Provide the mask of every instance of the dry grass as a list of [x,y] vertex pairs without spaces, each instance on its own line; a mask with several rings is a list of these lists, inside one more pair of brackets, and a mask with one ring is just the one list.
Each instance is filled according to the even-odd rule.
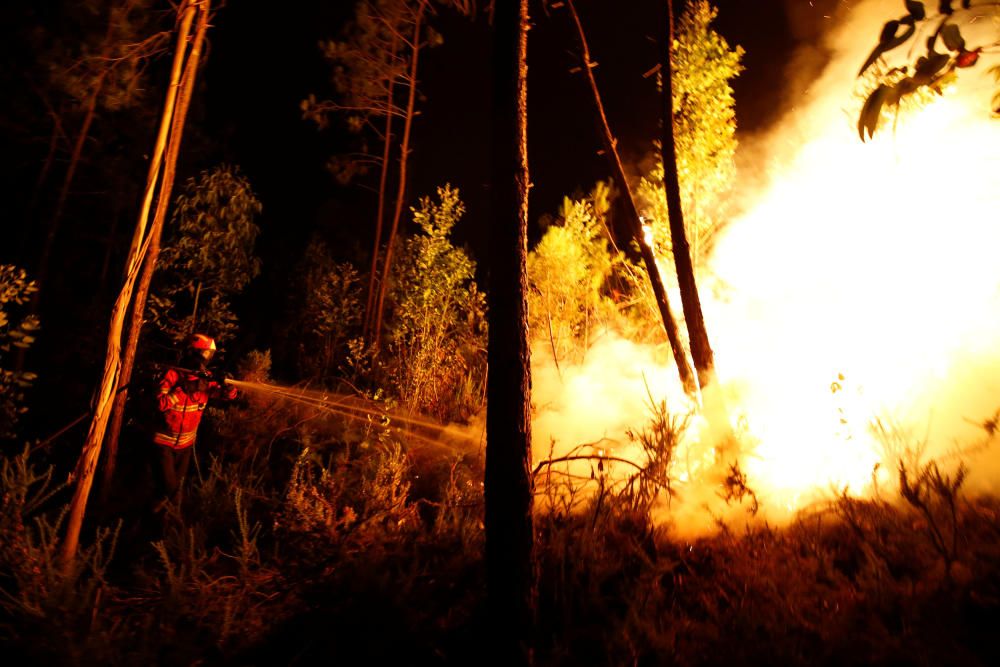
[[[222,447],[223,457],[203,459],[201,473],[190,477],[181,501],[142,543],[112,557],[113,532],[105,532],[81,558],[68,579],[50,567],[62,497],[47,494],[52,482],[23,456],[5,461],[0,522],[0,637],[17,664],[216,664],[479,664],[485,634],[481,467],[477,459],[412,460],[402,443],[368,444],[322,439],[314,421],[305,426],[293,414],[257,419],[248,411],[238,438],[269,453],[252,456]],[[713,536],[688,543],[650,519],[654,499],[669,497],[669,459],[679,424],[655,410],[650,424],[635,436],[648,446],[651,463],[628,485],[602,484],[600,473],[582,489],[558,474],[560,502],[541,503],[536,515],[539,628],[535,661],[540,665],[675,665],[760,664],[807,665],[1000,664],[1000,647],[993,636],[1000,612],[1000,499],[965,496],[960,472],[925,463],[901,472],[899,497],[886,490],[869,500],[841,496],[800,516],[790,527],[721,525]]]

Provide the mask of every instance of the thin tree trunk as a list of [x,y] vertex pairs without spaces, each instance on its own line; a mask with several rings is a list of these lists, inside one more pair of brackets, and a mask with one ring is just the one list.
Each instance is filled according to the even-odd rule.
[[410,136],[414,115],[422,22],[426,4],[426,0],[421,0],[416,12],[413,31],[412,54],[410,65],[407,107],[404,119],[404,129],[400,153],[400,168],[394,213],[391,228],[387,239],[385,257],[382,269],[382,275],[377,302],[373,318],[373,329],[372,342],[377,348],[380,339],[384,307],[384,301],[391,271],[393,249],[404,204],[407,181],[407,170]]
[[[96,113],[96,109],[109,69],[105,65],[93,83],[90,95],[86,103],[85,114],[72,151],[67,169],[55,203],[52,216],[43,243],[36,271],[36,279],[40,287],[45,287],[52,250],[60,225],[65,206],[85,144],[89,136],[91,126]],[[107,59],[111,54],[111,48],[114,32],[114,7],[109,8],[108,23],[101,51],[101,59]],[[33,309],[36,308],[42,289],[38,289],[32,301]]]
[[[396,76],[392,73],[388,85],[386,104],[386,118],[383,150],[378,197],[375,236],[373,248],[363,329],[367,337],[371,329],[374,307],[376,300],[376,286],[378,271],[378,260],[380,253],[384,218],[385,200],[391,152],[394,91]],[[391,54],[390,62],[395,60],[398,48],[397,37],[393,31],[390,50]]]
[[202,288],[202,283],[199,281],[196,289],[193,307],[191,327],[188,333],[193,336],[197,329],[197,319],[200,296]]
[[[43,95],[43,102],[53,120],[53,125],[46,156],[35,182],[29,202],[25,210],[25,223],[26,229],[33,220],[35,211],[55,159],[55,155],[59,145],[60,139],[66,138],[59,115]],[[22,238],[22,249],[25,241]]]
[[119,176],[114,201],[107,241],[105,246],[104,253],[93,299],[95,304],[100,302],[100,295],[105,293],[107,282],[115,247],[115,239],[125,205],[124,198],[121,193],[125,190],[124,183],[124,176]]
[[[88,101],[83,121],[72,151],[67,169],[55,203],[54,210],[44,237],[36,269],[35,281],[39,287],[32,295],[29,304],[29,311],[38,315],[42,293],[47,281],[48,269],[55,239],[58,234],[62,216],[71,186],[96,112],[96,106],[102,89],[106,72],[102,71],[95,83]],[[23,369],[26,349],[19,347],[14,356],[13,368],[16,372]],[[109,34],[111,29],[109,21]]]
[[60,553],[60,559],[67,570],[72,567],[77,550],[85,511],[119,379],[122,329],[142,261],[151,239],[145,232],[172,121],[191,23],[195,13],[197,0],[183,3],[178,10],[181,16],[169,87],[148,173],[144,197],[126,263],[125,281],[113,307],[109,327],[105,362],[101,380],[93,399],[93,418],[74,475],[76,483],[70,506],[66,535]]
[[[56,199],[52,216],[43,243],[36,272],[36,279],[40,286],[44,286],[47,278],[52,249],[61,224],[62,217],[68,197],[83,150],[84,145],[89,137],[90,128],[96,113],[96,106],[102,90],[106,72],[102,72],[97,78],[87,103],[84,117],[71,154],[69,163]],[[36,294],[40,294],[41,288]]]
[[644,240],[641,222],[629,184],[617,149],[615,140],[606,116],[598,87],[592,70],[597,64],[592,62],[583,27],[572,0],[568,0],[567,4],[576,27],[580,45],[584,72],[588,80],[602,132],[602,141],[613,173],[623,189],[626,214],[633,237],[637,242],[652,285],[655,298],[673,354],[681,382],[686,393],[692,397],[697,395],[697,384],[679,337],[677,325],[672,314],[668,299],[652,249]]
[[149,290],[158,259],[163,228],[169,207],[176,171],[176,164],[180,149],[186,119],[192,96],[207,26],[210,0],[205,0],[205,6],[199,15],[192,46],[186,62],[181,82],[164,163],[164,170],[157,202],[157,206],[149,233],[150,241],[132,306],[127,341],[123,350],[119,384],[121,388],[115,397],[106,440],[106,451],[102,473],[102,495],[106,498],[110,490],[114,473],[122,423],[139,340],[141,333]]
[[527,327],[526,272],[529,175],[527,149],[527,62],[528,0],[497,2],[494,17],[493,111],[492,242],[489,301],[487,437],[485,480],[485,520],[487,581],[491,628],[495,641],[487,660],[493,664],[509,666],[530,665],[532,660],[535,619],[535,577],[533,559],[530,396],[531,392],[530,357]]
[[707,334],[685,228],[677,167],[676,147],[673,120],[673,98],[671,46],[673,42],[673,8],[671,0],[662,0],[666,6],[668,23],[665,43],[661,44],[662,108],[662,127],[661,150],[669,225],[674,259],[692,356],[703,396],[707,387],[715,383],[714,355]]

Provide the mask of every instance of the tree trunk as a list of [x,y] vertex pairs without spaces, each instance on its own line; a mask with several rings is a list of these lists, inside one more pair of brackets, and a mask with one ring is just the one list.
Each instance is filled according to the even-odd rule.
[[494,25],[493,105],[492,248],[490,272],[487,404],[487,439],[485,481],[485,520],[487,578],[491,628],[496,641],[490,652],[490,663],[501,665],[524,665],[531,664],[535,615],[535,581],[532,554],[533,546],[530,396],[531,389],[530,358],[527,327],[526,274],[529,173],[527,157],[527,60],[528,0],[509,0],[495,4]]
[[621,185],[625,195],[624,199],[625,211],[633,237],[637,242],[652,285],[654,294],[678,371],[680,380],[686,393],[693,397],[697,395],[697,386],[684,349],[680,342],[677,326],[673,316],[652,248],[645,242],[641,222],[629,184],[626,178],[621,160],[616,147],[616,141],[610,128],[593,71],[596,64],[591,61],[585,32],[572,0],[568,0],[567,4],[575,24],[580,45],[584,72],[588,80],[602,132],[602,141],[614,176]]
[[[394,90],[396,77],[393,73],[390,78],[387,91],[385,133],[378,196],[375,236],[374,240],[363,328],[364,333],[367,337],[371,329],[374,308],[376,300],[376,287],[378,271],[378,260],[381,249],[382,231],[384,219],[385,200],[391,152]],[[398,51],[397,36],[393,31],[390,50],[391,54],[390,61],[394,61]]]
[[407,181],[407,170],[410,135],[414,116],[422,23],[427,4],[425,0],[421,0],[417,8],[414,22],[411,61],[410,59],[409,88],[407,106],[404,118],[404,129],[400,152],[400,169],[393,220],[387,239],[385,257],[382,269],[382,277],[376,306],[373,316],[373,325],[372,342],[377,348],[380,339],[385,297],[391,272],[393,249],[404,204]]
[[149,213],[161,170],[168,135],[172,122],[190,26],[198,4],[207,12],[207,1],[192,0],[183,4],[178,10],[180,17],[177,42],[172,66],[170,83],[152,156],[142,205],[126,262],[125,282],[113,306],[109,327],[105,362],[101,380],[93,399],[93,418],[74,475],[76,483],[70,506],[66,534],[60,553],[60,559],[67,570],[72,567],[77,550],[85,510],[114,398],[118,388],[122,331],[127,310],[131,301],[140,266],[151,239],[146,233]]
[[46,156],[43,162],[24,213],[24,224],[19,247],[19,255],[23,255],[28,242],[27,231],[31,226],[34,220],[34,215],[52,167],[54,163],[60,140],[66,139],[60,116],[47,100],[43,93],[39,93],[53,121],[53,125]]
[[150,240],[132,307],[127,340],[123,350],[119,383],[121,387],[115,398],[107,436],[106,451],[102,476],[102,493],[105,499],[110,491],[114,473],[121,428],[140,335],[144,320],[145,309],[152,277],[157,264],[163,227],[166,219],[175,178],[177,160],[183,135],[183,131],[192,96],[207,26],[209,8],[208,1],[199,16],[191,50],[185,65],[169,138],[157,206],[149,233]]
[[708,386],[715,384],[714,356],[709,341],[700,302],[684,221],[677,167],[676,147],[673,120],[672,68],[671,51],[674,24],[672,0],[664,0],[667,12],[667,26],[665,43],[661,45],[662,109],[662,127],[661,150],[669,225],[674,258],[691,352],[698,378],[698,382],[703,394]]

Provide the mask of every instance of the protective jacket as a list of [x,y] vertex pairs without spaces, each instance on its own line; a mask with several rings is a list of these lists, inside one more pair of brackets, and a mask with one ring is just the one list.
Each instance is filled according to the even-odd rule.
[[233,400],[237,394],[236,388],[231,386],[224,387],[214,380],[205,380],[199,376],[169,369],[159,384],[158,403],[159,409],[164,417],[161,427],[155,432],[153,440],[156,444],[166,446],[178,450],[187,448],[194,444],[203,412],[209,400],[220,397],[227,400]]

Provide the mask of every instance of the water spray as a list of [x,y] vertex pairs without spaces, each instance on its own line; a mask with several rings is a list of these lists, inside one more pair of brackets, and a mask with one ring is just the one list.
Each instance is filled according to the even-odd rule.
[[482,434],[474,435],[456,427],[438,424],[428,419],[394,410],[387,409],[376,401],[340,392],[280,386],[268,383],[230,379],[225,382],[241,390],[250,391],[293,402],[344,419],[369,424],[377,420],[381,421],[383,427],[390,428],[423,445],[443,449],[457,453],[464,453],[467,449],[436,439],[443,437],[471,444],[479,445],[482,441]]

